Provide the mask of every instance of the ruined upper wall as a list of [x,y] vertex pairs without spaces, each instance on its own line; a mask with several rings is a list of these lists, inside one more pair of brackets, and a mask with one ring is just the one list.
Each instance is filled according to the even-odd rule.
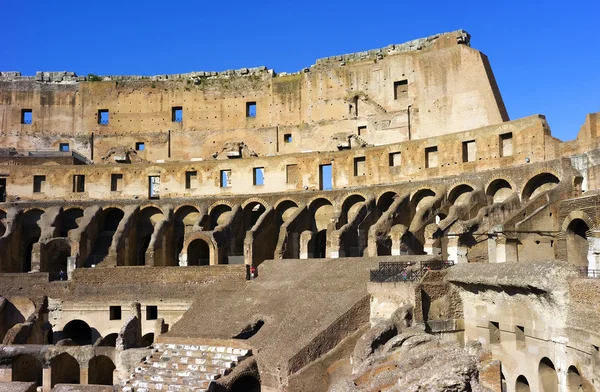
[[[337,150],[336,135],[359,135],[367,144],[378,145],[437,136],[500,123],[508,119],[488,62],[484,55],[468,46],[468,33],[457,31],[380,49],[318,60],[315,65],[294,74],[278,74],[263,67],[218,73],[207,72],[149,77],[92,77],[85,81],[72,73],[39,73],[33,78],[5,72],[0,79],[0,144],[14,146],[21,150],[58,149],[58,144],[66,142],[89,158],[102,156],[113,147],[133,147],[136,142],[145,142],[145,158],[181,160],[210,157],[228,141],[242,141],[261,156],[310,150]],[[181,121],[174,121],[172,110],[179,107],[183,110]],[[23,123],[23,110],[31,110],[32,120],[30,124]],[[99,121],[100,110],[108,111],[109,123]],[[168,149],[167,138],[177,139],[177,149]],[[247,105],[256,103],[256,115],[249,115]],[[92,153],[91,134],[97,150]]]

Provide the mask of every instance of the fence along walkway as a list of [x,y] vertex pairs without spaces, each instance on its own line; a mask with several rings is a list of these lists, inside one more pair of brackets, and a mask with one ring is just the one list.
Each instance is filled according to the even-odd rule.
[[413,282],[421,279],[426,272],[432,270],[442,270],[451,267],[455,263],[450,260],[444,260],[442,261],[403,262],[380,262],[378,268],[370,270],[370,282],[382,283],[387,282]]

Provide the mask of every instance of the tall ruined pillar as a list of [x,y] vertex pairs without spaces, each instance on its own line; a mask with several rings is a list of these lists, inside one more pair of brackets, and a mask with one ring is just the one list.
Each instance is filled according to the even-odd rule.
[[468,247],[460,243],[460,235],[452,235],[454,236],[449,236],[448,241],[448,259],[452,261],[457,264],[462,263],[468,263],[467,255],[468,251]]
[[510,238],[500,233],[496,239],[496,263],[509,262],[514,262],[518,261],[518,248],[517,246],[518,242],[516,238]]
[[600,273],[600,230],[592,230],[592,235],[588,237],[588,253],[587,257],[588,263],[588,276],[593,277],[598,277]]

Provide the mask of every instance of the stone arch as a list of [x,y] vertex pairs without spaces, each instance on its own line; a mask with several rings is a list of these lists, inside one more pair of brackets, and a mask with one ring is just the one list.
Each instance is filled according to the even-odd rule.
[[521,200],[526,201],[552,189],[560,182],[559,178],[554,174],[547,172],[542,172],[532,177],[528,180],[523,188]]
[[558,376],[554,364],[549,358],[545,357],[540,360],[538,371],[539,383],[539,387],[540,392],[558,392]]
[[277,225],[280,226],[292,216],[299,206],[295,201],[291,200],[282,200],[277,203],[275,208],[276,210],[277,221]]
[[579,371],[576,366],[570,366],[567,371],[566,385],[567,387],[566,392],[578,392],[583,391],[583,381]]
[[410,199],[411,203],[411,206],[414,211],[417,211],[422,208],[426,204],[434,200],[437,194],[433,189],[429,188],[422,188],[413,192]]
[[474,190],[474,187],[467,183],[463,183],[455,186],[450,190],[448,191],[447,196],[448,201],[453,204],[461,204],[464,200],[463,196]]
[[84,214],[83,208],[77,207],[74,207],[63,210],[60,215],[60,237],[68,237],[70,231],[78,228],[81,220]]
[[74,357],[67,353],[62,353],[50,359],[51,373],[51,387],[53,387],[57,384],[80,384],[80,367],[78,362]]
[[210,247],[208,242],[201,238],[196,238],[188,244],[187,251],[187,260],[188,266],[199,266],[210,265],[210,258],[211,254]]
[[298,200],[296,199],[290,198],[286,198],[288,197],[277,200],[274,204],[274,208],[277,209],[279,208],[281,204],[285,203],[289,203],[289,202],[293,203],[296,207],[300,204]]
[[142,336],[142,342],[141,346],[143,347],[147,347],[153,344],[154,342],[154,333],[148,333]]
[[397,192],[391,190],[387,190],[379,195],[376,200],[376,205],[379,211],[382,213],[388,210],[391,205],[398,196]]
[[530,392],[531,390],[529,384],[529,383],[526,377],[522,375],[519,375],[516,380],[515,388],[515,392]]
[[582,267],[588,267],[588,232],[590,227],[583,218],[574,218],[569,223],[565,232],[565,236],[567,252],[567,259],[569,263]]
[[124,212],[121,208],[115,207],[110,207],[108,208],[104,208],[102,214],[102,220],[101,231],[109,231],[113,232],[116,231],[120,223],[124,216]]
[[182,205],[177,208],[174,215],[174,242],[175,260],[183,249],[184,240],[186,235],[193,231],[195,225],[201,217],[200,209],[194,205]]
[[211,204],[208,209],[208,213],[210,214],[214,208],[220,206],[220,205],[224,205],[229,206],[232,210],[235,204],[230,201],[226,200],[222,199],[223,200],[219,200]]
[[99,345],[103,347],[116,347],[116,341],[118,337],[118,333],[110,333],[103,337]]
[[136,221],[137,225],[136,258],[134,265],[145,265],[146,261],[146,252],[150,244],[154,229],[157,223],[165,219],[165,215],[162,209],[159,208],[154,205],[148,205],[140,210]]
[[242,207],[243,208],[245,209],[246,206],[251,203],[257,203],[261,204],[266,208],[267,208],[271,205],[267,201],[261,198],[256,197],[252,197],[248,199],[247,199],[243,202]]
[[510,183],[507,179],[501,178],[497,178],[490,181],[486,187],[486,195],[489,201],[491,201],[494,203],[500,203],[507,199],[514,191],[514,185]]
[[244,374],[233,382],[227,392],[261,392],[261,387],[259,379],[253,375],[248,374]]
[[365,202],[366,198],[362,194],[358,193],[354,193],[347,196],[344,200],[341,205],[341,210],[339,215],[338,228],[344,224],[352,220],[355,215],[360,207],[361,203]]
[[259,201],[255,200],[251,200],[244,203],[243,212],[243,221],[244,231],[250,230],[258,220],[263,213],[265,212],[268,205],[264,204]]
[[41,235],[41,230],[39,223],[41,217],[45,212],[44,210],[37,208],[29,208],[24,211],[22,217],[20,249],[21,258],[20,263],[22,272],[29,272],[32,268],[32,255],[34,247],[34,244],[38,243]]
[[71,242],[64,238],[54,238],[45,245],[45,255],[46,253],[45,272],[49,272],[52,279],[57,278],[62,274],[66,275],[68,267],[68,259],[71,255],[72,251]]
[[113,362],[110,358],[104,355],[99,355],[94,357],[89,361],[88,374],[88,384],[105,385],[113,385],[113,374],[116,367]]
[[313,221],[312,223],[314,231],[318,232],[327,229],[328,224],[331,222],[334,215],[334,210],[333,203],[329,199],[321,197],[311,201],[309,205],[309,209],[311,213]]
[[12,362],[12,381],[20,381],[35,382],[38,386],[42,386],[42,379],[43,367],[41,361],[37,358],[28,354],[21,354]]
[[217,227],[225,222],[229,218],[232,213],[233,208],[230,204],[232,203],[225,204],[221,204],[212,206],[209,212],[209,225],[208,229],[213,230]]
[[69,321],[63,328],[62,333],[62,339],[71,339],[75,343],[81,346],[86,345],[92,344],[92,330],[88,323],[82,320],[77,319]]

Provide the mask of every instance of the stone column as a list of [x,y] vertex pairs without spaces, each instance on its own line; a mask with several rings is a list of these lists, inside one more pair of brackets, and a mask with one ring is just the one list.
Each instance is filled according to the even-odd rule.
[[424,248],[424,252],[428,255],[435,256],[440,256],[441,258],[442,253],[441,242],[439,238],[429,238],[425,240]]
[[39,243],[34,243],[32,247],[31,258],[31,272],[40,272],[41,270],[41,260],[40,247],[40,243],[38,242]]
[[89,367],[81,367],[80,370],[80,384],[82,384],[83,385],[88,384],[88,371]]
[[50,367],[45,368],[44,366],[43,371],[42,390],[45,392],[49,392],[51,389],[51,385],[52,379],[51,374],[52,372]]
[[468,259],[467,258],[468,248],[460,243],[460,238],[457,234],[452,236],[449,236],[448,241],[448,259],[452,261],[457,264],[462,263],[467,263]]
[[67,258],[67,274],[68,280],[71,280],[72,278],[72,274],[76,267],[77,259],[77,257],[75,256],[70,256],[68,257]]
[[182,253],[180,254],[179,255],[179,266],[188,266],[187,253]]
[[5,382],[11,382],[12,380],[12,367],[9,365],[3,365],[5,366],[0,366],[0,381]]
[[518,262],[518,255],[517,238],[510,238],[500,233],[496,239],[496,263],[509,262]]
[[311,230],[306,230],[301,233],[300,238],[300,243],[299,258],[302,259],[306,259],[310,258],[314,256],[309,250],[309,244],[313,238],[313,234]]

